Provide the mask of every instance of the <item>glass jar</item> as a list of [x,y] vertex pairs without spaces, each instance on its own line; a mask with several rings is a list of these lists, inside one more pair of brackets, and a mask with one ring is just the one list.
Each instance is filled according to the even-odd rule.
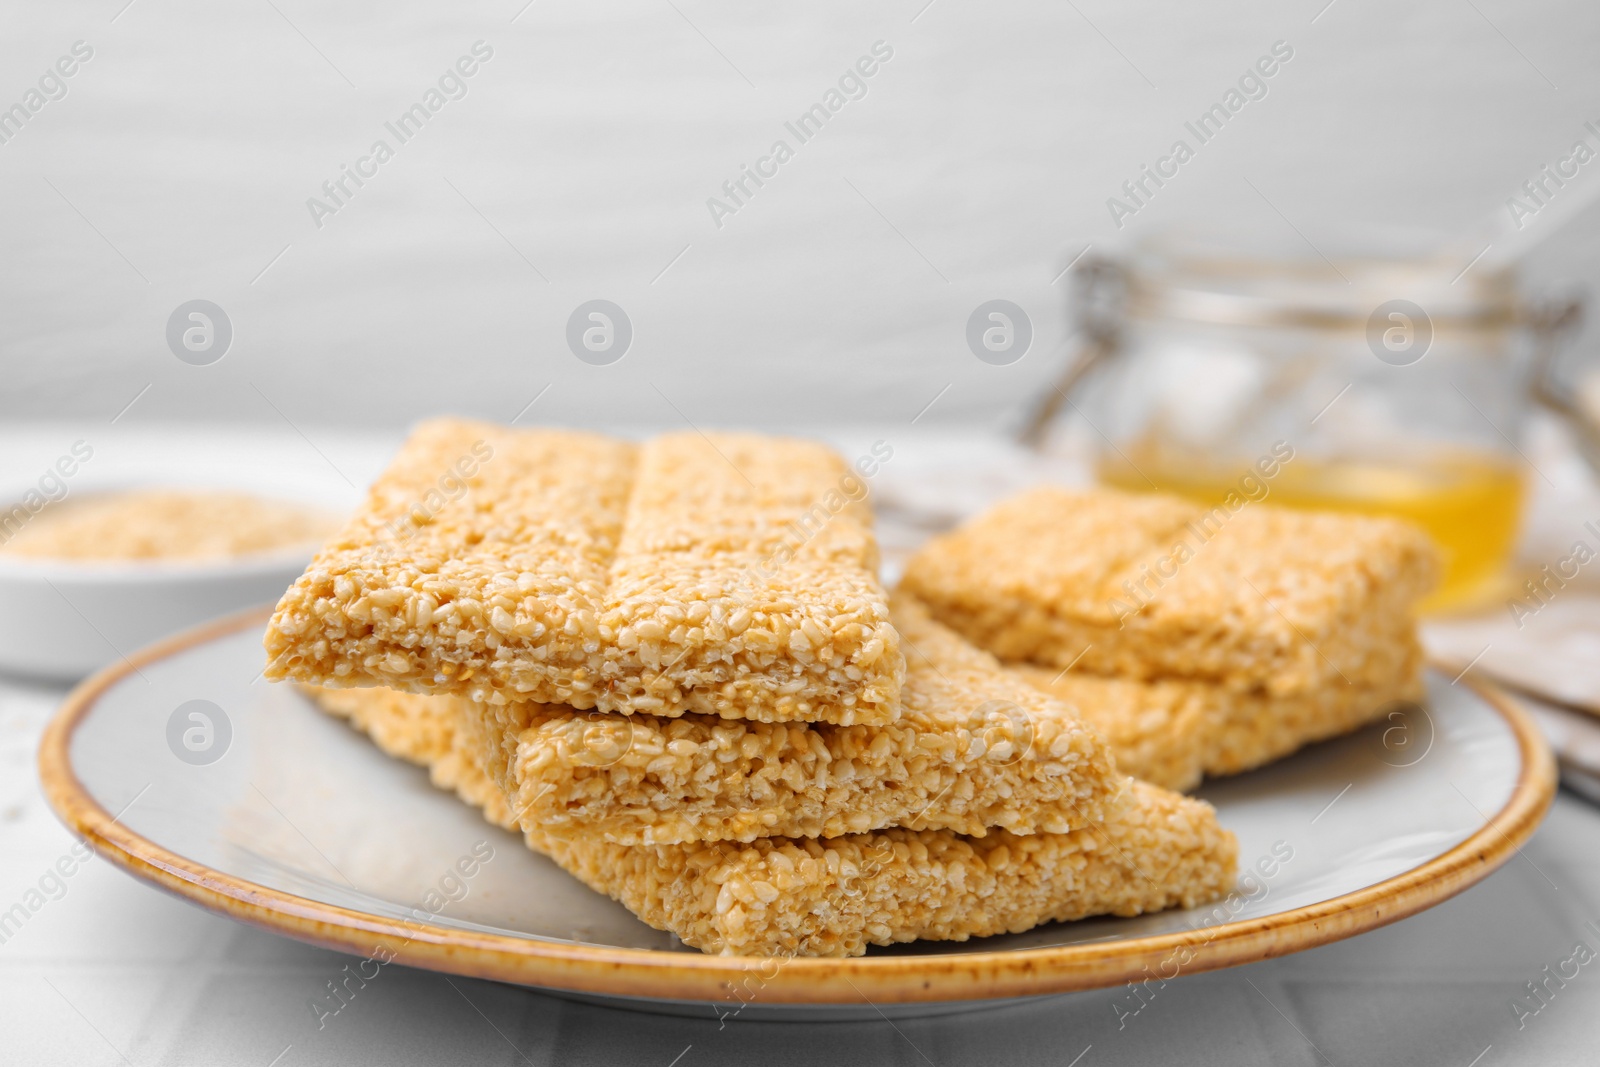
[[[1271,261],[1239,255],[1149,248],[1123,262],[1096,260],[1077,272],[1077,323],[1087,345],[1058,396],[1083,382],[1073,403],[1096,430],[1099,480],[1122,489],[1171,491],[1214,505],[1231,495],[1296,507],[1399,515],[1422,525],[1440,546],[1446,563],[1442,585],[1425,608],[1439,610],[1479,605],[1503,592],[1531,468],[1518,446],[1530,404],[1529,374],[1538,352],[1552,348],[1553,324],[1520,301],[1510,270],[1397,260]],[[1037,437],[1057,406],[1045,404],[1030,429]]]

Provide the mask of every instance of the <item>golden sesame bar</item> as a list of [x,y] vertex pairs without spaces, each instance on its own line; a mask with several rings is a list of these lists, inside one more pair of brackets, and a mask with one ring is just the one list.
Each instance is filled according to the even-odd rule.
[[765,721],[892,722],[905,666],[880,582],[864,484],[836,454],[820,444],[746,434],[673,434],[635,445],[581,432],[512,429],[456,420],[434,420],[419,427],[369,493],[366,503],[283,596],[267,631],[268,676],[334,687],[379,686],[487,701],[528,700],[615,712],[674,716],[688,712]]
[[1277,696],[1261,691],[1240,692],[1205,682],[1174,680],[1140,681],[1023,665],[1011,668],[1018,676],[1069,705],[1080,718],[1103,736],[1115,755],[1119,770],[1169,790],[1188,791],[1203,778],[1236,774],[1273,762],[1311,743],[1344,734],[1383,716],[1399,703],[1422,698],[1424,657],[1414,638],[1410,640],[1408,665],[1386,685],[1330,685],[1308,693]]
[[527,840],[591,887],[619,901],[644,922],[710,954],[750,956],[855,956],[870,946],[922,940],[954,940],[1027,931],[1043,923],[1104,915],[1132,916],[1176,907],[1191,908],[1219,899],[1232,888],[1236,875],[1237,841],[1218,825],[1211,805],[1135,781],[1108,821],[1064,834],[1014,835],[1002,830],[974,839],[948,831],[894,829],[823,839],[763,838],[745,845],[724,842],[695,846],[632,847],[529,835]]
[[[887,830],[823,839],[764,838],[748,844],[723,842],[631,847],[580,836],[556,836],[525,820],[521,822],[526,842],[596,890],[619,901],[643,921],[705,951],[733,956],[861,955],[867,947],[921,939],[952,940],[1027,930],[1041,923],[1107,914],[1129,916],[1175,907],[1195,907],[1219,898],[1232,888],[1237,868],[1237,841],[1218,825],[1211,805],[1132,780],[1105,822],[1063,834],[1014,835],[1002,830],[974,839],[945,830]],[[398,693],[399,703],[364,689],[368,705],[361,714],[345,716],[369,731],[383,717],[399,718],[379,744],[392,755],[431,764],[432,781],[484,810],[487,819],[509,829],[518,820],[480,758],[507,770],[498,746],[458,724],[463,701]],[[425,743],[406,743],[400,737],[430,714],[453,741],[441,751],[432,732]],[[423,710],[398,710],[409,702]]]
[[670,844],[699,840],[751,840],[764,836],[827,837],[891,826],[945,829],[981,836],[992,826],[1020,832],[1066,832],[1100,819],[1122,781],[1104,743],[1065,706],[1005,671],[996,660],[930,619],[916,601],[900,596],[891,606],[891,618],[908,653],[899,720],[888,726],[740,722],[693,714],[673,719],[639,715],[625,717],[541,704],[472,705],[466,713],[483,715],[509,751],[511,802],[531,820],[552,833],[583,832],[617,844]]
[[1433,586],[1438,569],[1437,553],[1422,530],[1396,519],[1308,512],[1250,503],[1209,509],[1176,497],[1040,487],[1007,501],[923,547],[908,563],[902,587],[924,600],[936,618],[1002,659],[1135,678],[1177,677],[1214,681],[1238,689],[1264,688],[1275,694],[1305,693],[1326,685],[1385,685],[1403,670],[1416,602]]

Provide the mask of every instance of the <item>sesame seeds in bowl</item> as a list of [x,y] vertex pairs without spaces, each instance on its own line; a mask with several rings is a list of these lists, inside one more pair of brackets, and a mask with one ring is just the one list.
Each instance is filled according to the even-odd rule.
[[173,488],[139,488],[66,499],[40,510],[13,531],[8,522],[27,506],[19,503],[0,518],[0,554],[40,560],[90,562],[218,561],[286,551],[320,543],[332,532],[338,518],[324,509],[233,490]]
[[325,502],[219,486],[129,483],[83,488],[49,498],[29,489],[0,496],[0,597],[9,607],[0,620],[0,671],[56,679],[77,678],[163,637],[209,619],[276,598],[339,524],[340,509]]

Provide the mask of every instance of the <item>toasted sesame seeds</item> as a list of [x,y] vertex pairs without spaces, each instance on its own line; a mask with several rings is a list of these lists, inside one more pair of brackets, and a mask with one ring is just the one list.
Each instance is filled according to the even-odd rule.
[[964,526],[933,540],[910,559],[901,587],[926,602],[934,617],[1003,659],[1132,678],[1186,678],[1281,695],[1305,693],[1327,686],[1391,685],[1408,666],[1409,649],[1402,637],[1411,631],[1416,602],[1431,588],[1438,571],[1437,553],[1423,531],[1396,519],[1295,511],[1263,504],[1208,510],[1175,497],[1041,487],[1003,502]]
[[[883,724],[894,720],[904,665],[876,569],[877,551],[865,503],[847,499],[818,526],[814,508],[850,470],[839,456],[819,444],[747,434],[668,434],[640,446],[580,432],[508,429],[454,419],[421,425],[370,491],[365,505],[323,549],[279,604],[267,633],[268,676],[317,684],[382,685],[417,692],[450,693],[499,704],[511,698],[668,717],[690,712],[729,718]],[[466,489],[453,499],[418,507],[450,471]]]

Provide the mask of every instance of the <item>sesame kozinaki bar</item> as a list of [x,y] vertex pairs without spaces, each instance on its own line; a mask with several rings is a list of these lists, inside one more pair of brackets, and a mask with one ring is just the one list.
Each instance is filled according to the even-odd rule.
[[927,616],[921,605],[902,595],[891,604],[891,616],[908,654],[899,720],[885,726],[745,722],[695,715],[672,718],[610,715],[526,702],[470,706],[505,748],[511,802],[532,822],[555,834],[582,833],[620,844],[670,844],[699,840],[750,840],[765,836],[828,837],[891,826],[952,830],[981,837],[993,826],[1021,833],[1069,831],[1101,819],[1124,780],[1101,739],[1070,710]]
[[608,711],[673,716],[688,712],[765,721],[892,722],[905,666],[880,582],[864,484],[836,453],[817,443],[747,434],[671,434],[638,446],[583,432],[512,429],[458,420],[436,420],[420,425],[370,491],[363,506],[281,599],[267,631],[268,676],[333,687],[378,686],[487,701],[530,700]]
[[1276,694],[1305,693],[1326,685],[1389,685],[1404,673],[1410,656],[1416,602],[1433,587],[1438,568],[1436,549],[1421,529],[1395,519],[1291,510],[1258,503],[1208,509],[1176,497],[1040,487],[1008,500],[922,548],[908,563],[902,587],[924,601],[937,619],[1002,659],[1135,678],[1176,677],[1211,681],[1242,690],[1261,688]]
[[1241,773],[1280,759],[1311,743],[1344,734],[1424,696],[1423,653],[1413,637],[1406,667],[1388,685],[1329,685],[1310,692],[1278,696],[1262,691],[1239,691],[1207,682],[1172,679],[1142,681],[1025,665],[1011,667],[1018,676],[1067,704],[1083,721],[1104,737],[1116,758],[1119,770],[1164,788],[1186,792],[1203,779]]

